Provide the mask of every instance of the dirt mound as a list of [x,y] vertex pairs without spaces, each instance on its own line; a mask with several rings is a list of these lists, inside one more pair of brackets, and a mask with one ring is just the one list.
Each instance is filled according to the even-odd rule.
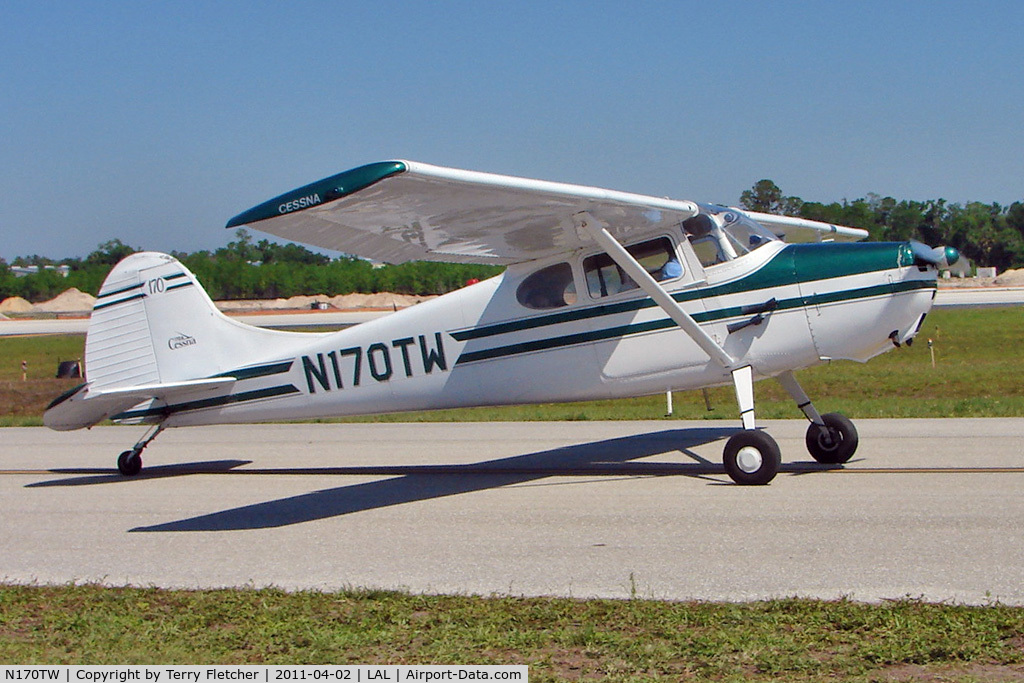
[[329,298],[322,295],[309,296],[311,295],[299,295],[291,297],[285,301],[287,305],[286,308],[297,309],[310,309],[312,303],[324,303],[329,302]]
[[269,310],[309,310],[314,303],[326,303],[331,308],[344,310],[370,308],[387,309],[404,308],[435,297],[431,296],[418,296],[387,293],[366,294],[354,293],[330,297],[323,295],[299,295],[285,299],[281,298],[269,300],[234,300],[217,302],[218,308],[223,311],[246,311]]
[[330,299],[330,303],[337,308],[343,309],[358,308],[378,308],[387,309],[404,308],[421,302],[432,297],[417,296],[388,293],[376,293],[374,294],[355,294],[341,295]]
[[287,300],[279,298],[278,299],[258,300],[225,300],[215,302],[215,306],[222,311],[245,311],[262,310],[281,309],[288,308]]
[[26,300],[20,297],[10,297],[0,302],[0,312],[7,313],[25,313],[33,311],[33,305]]
[[37,304],[33,307],[33,311],[40,312],[60,312],[65,313],[90,312],[96,299],[92,295],[82,292],[76,288],[72,287],[51,300]]
[[310,309],[312,302],[330,302],[329,296],[317,296],[299,295],[287,299],[283,298],[256,300],[227,300],[215,302],[217,307],[223,311],[250,311],[273,310],[301,310]]
[[363,307],[365,301],[368,295],[364,294],[352,293],[351,294],[337,295],[329,299],[329,303],[336,308],[341,309],[353,309]]
[[1015,269],[1011,270],[1008,270],[996,277],[994,281],[995,285],[1008,286],[1024,286],[1024,269]]

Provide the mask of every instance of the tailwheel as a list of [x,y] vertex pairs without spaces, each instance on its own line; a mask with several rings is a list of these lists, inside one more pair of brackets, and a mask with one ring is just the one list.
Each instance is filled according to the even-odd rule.
[[118,458],[117,463],[118,469],[121,474],[129,477],[137,475],[141,471],[142,463],[141,453],[165,428],[164,423],[159,423],[149,432],[147,436],[138,442],[132,449],[122,452]]
[[806,434],[806,446],[811,456],[818,462],[824,464],[841,464],[847,462],[852,456],[856,450],[859,442],[857,431],[850,419],[839,413],[830,413],[820,416],[825,425],[824,430],[820,425],[810,424]]
[[119,471],[122,475],[131,477],[136,475],[141,471],[142,463],[141,453],[137,450],[133,449],[122,452],[118,458],[117,465]]
[[726,444],[723,458],[726,471],[735,483],[742,485],[766,485],[776,476],[781,464],[781,456],[779,446],[771,436],[764,432],[749,430],[744,430],[733,435]]

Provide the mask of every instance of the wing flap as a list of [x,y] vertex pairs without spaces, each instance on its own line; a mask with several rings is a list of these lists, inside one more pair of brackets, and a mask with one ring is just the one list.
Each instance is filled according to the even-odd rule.
[[589,241],[589,236],[577,230],[573,217],[584,210],[603,223],[616,238],[625,239],[631,234],[671,228],[699,212],[695,203],[590,187],[441,167],[415,162],[397,161],[371,164],[304,186],[240,214],[229,222],[227,228],[247,225],[280,237],[394,264],[414,260],[509,264],[539,258],[576,249]]

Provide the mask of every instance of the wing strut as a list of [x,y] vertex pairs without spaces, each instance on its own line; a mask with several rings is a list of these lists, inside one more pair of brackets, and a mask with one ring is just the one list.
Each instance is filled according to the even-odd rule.
[[698,324],[607,230],[584,211],[577,215],[579,223],[608,254],[619,267],[623,269],[694,342],[713,360],[731,373],[739,407],[744,430],[756,430],[755,422],[752,368],[748,365],[741,365],[726,350],[701,328]]
[[736,365],[736,360],[727,353],[724,348],[706,333],[698,324],[605,228],[584,211],[577,215],[580,224],[608,254],[618,266],[628,274],[689,337],[713,360],[726,369],[732,371]]

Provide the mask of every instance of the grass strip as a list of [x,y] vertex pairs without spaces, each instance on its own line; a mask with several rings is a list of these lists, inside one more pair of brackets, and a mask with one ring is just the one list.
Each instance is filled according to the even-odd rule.
[[749,603],[668,602],[640,599],[621,600],[413,595],[399,592],[352,590],[330,593],[245,589],[189,591],[148,588],[108,588],[95,585],[27,586],[0,584],[0,664],[230,664],[253,663],[296,664],[529,664],[532,681],[595,680],[849,680],[1006,680],[1024,677],[1024,608],[1000,605],[972,606],[927,603],[910,599],[871,604],[793,598]]

